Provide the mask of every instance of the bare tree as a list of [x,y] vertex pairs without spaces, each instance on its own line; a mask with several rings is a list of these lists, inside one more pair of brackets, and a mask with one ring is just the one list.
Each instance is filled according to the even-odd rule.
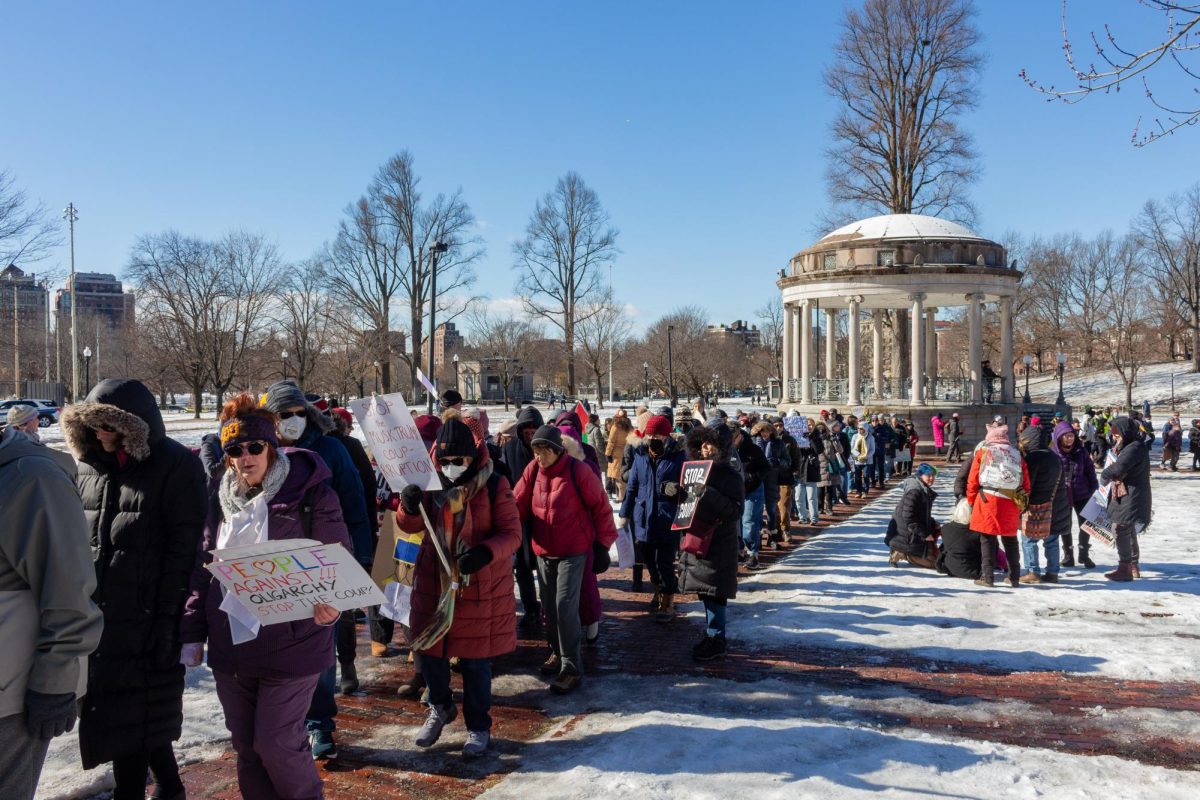
[[1089,41],[1097,59],[1083,66],[1077,61],[1067,22],[1067,0],[1062,1],[1062,31],[1064,59],[1076,85],[1072,88],[1062,89],[1033,80],[1023,68],[1019,74],[1031,88],[1048,95],[1048,99],[1074,104],[1095,93],[1119,92],[1127,82],[1140,81],[1148,102],[1166,118],[1155,117],[1153,129],[1143,135],[1140,118],[1135,125],[1131,138],[1134,145],[1140,147],[1200,121],[1200,103],[1193,100],[1162,101],[1152,89],[1148,78],[1152,70],[1173,66],[1178,71],[1176,77],[1200,81],[1200,5],[1176,0],[1138,0],[1142,10],[1161,16],[1162,34],[1150,47],[1130,47],[1121,40],[1111,26],[1105,23],[1103,36],[1091,31]]
[[603,408],[606,378],[611,359],[615,359],[628,337],[628,323],[623,310],[614,299],[611,291],[606,289],[592,306],[584,310],[577,324],[578,351],[584,365],[594,378],[597,389],[598,408]]
[[555,189],[537,202],[524,239],[514,245],[516,268],[521,273],[516,287],[530,313],[547,320],[562,332],[567,362],[567,394],[576,394],[575,353],[577,336],[576,325],[601,308],[593,300],[601,289],[602,266],[615,260],[617,231],[608,224],[610,220],[597,195],[576,172],[569,172],[558,180]]
[[321,261],[313,259],[305,262],[289,270],[281,289],[275,313],[275,318],[290,355],[290,364],[300,385],[304,387],[330,344],[335,325],[335,316],[331,310],[325,286],[325,269]]
[[448,250],[437,257],[437,319],[445,323],[462,313],[472,298],[463,292],[476,280],[471,265],[483,254],[480,239],[472,233],[475,220],[460,191],[448,196],[441,193],[426,203],[419,189],[420,180],[414,170],[414,156],[404,150],[381,166],[364,196],[347,209],[326,258],[332,291],[354,307],[369,323],[374,333],[374,354],[383,364],[383,391],[391,391],[392,336],[393,316],[398,307],[407,309],[412,354],[408,361],[411,381],[415,382],[415,370],[423,363],[420,346],[424,335],[424,318],[432,293],[432,262],[429,251],[436,242],[446,243]]
[[1165,203],[1152,200],[1147,202],[1135,224],[1137,240],[1144,253],[1149,268],[1163,295],[1179,307],[1187,322],[1191,335],[1192,372],[1200,372],[1200,184],[1196,184],[1184,193],[1171,196]]
[[970,136],[959,126],[959,117],[977,104],[976,83],[982,63],[972,0],[866,0],[861,9],[847,8],[832,62],[824,76],[827,89],[841,104],[832,126],[834,144],[827,152],[829,163],[826,179],[831,198],[860,212],[948,214],[969,223],[976,214],[964,190],[975,179],[977,158]]
[[512,383],[527,367],[533,347],[540,338],[540,332],[529,322],[511,315],[495,315],[483,307],[469,317],[472,346],[467,349],[478,361],[492,363],[503,388],[505,410],[509,410]]
[[766,377],[775,377],[782,380],[782,350],[784,319],[782,300],[780,295],[776,294],[766,303],[755,311],[760,324],[762,347],[771,357],[772,369]]
[[32,202],[23,190],[16,188],[12,175],[7,170],[0,170],[0,268],[19,261],[24,263],[36,261],[46,256],[50,250],[61,243],[60,224],[49,215],[44,204]]
[[1132,391],[1141,368],[1152,359],[1156,337],[1153,322],[1153,297],[1145,290],[1148,278],[1145,264],[1140,260],[1138,247],[1132,237],[1124,237],[1119,244],[1113,258],[1103,264],[1102,287],[1098,287],[1105,301],[1104,312],[1109,327],[1100,338],[1100,346],[1123,381],[1126,391],[1126,408],[1133,408]]

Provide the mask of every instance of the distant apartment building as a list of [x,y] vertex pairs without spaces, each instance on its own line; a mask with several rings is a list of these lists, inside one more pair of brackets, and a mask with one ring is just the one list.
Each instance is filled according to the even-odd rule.
[[727,340],[731,339],[739,342],[748,348],[754,348],[761,347],[762,343],[761,331],[755,326],[749,326],[744,320],[737,320],[729,326],[721,324],[707,326],[707,334],[710,338]]
[[[113,329],[119,328],[127,322],[133,322],[135,314],[135,294],[131,291],[125,291],[121,282],[113,274],[93,273],[76,273],[74,282],[78,298],[78,313],[91,315],[105,318]],[[67,286],[57,292],[57,310],[64,320],[70,316],[72,303],[71,288],[69,279]]]
[[[439,324],[434,334],[434,360],[436,365],[445,365],[454,353],[459,351],[463,348],[464,339],[453,322]],[[428,355],[429,337],[425,336],[422,343],[422,356]]]
[[21,327],[43,332],[46,328],[48,308],[48,292],[44,281],[38,281],[36,274],[27,274],[13,263],[0,272],[0,325],[4,331],[11,331],[15,312]]

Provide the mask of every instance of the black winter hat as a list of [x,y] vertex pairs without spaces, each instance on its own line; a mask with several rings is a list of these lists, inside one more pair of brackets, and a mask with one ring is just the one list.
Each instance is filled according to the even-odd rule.
[[463,403],[463,399],[462,395],[454,389],[446,389],[441,396],[441,405],[447,408]]
[[435,458],[476,457],[478,453],[472,432],[461,420],[453,418],[445,421],[438,433],[435,443]]
[[549,447],[557,452],[561,453],[564,449],[562,442],[562,435],[559,429],[553,425],[546,424],[538,428],[535,432],[531,442],[531,446],[537,445],[541,445]]

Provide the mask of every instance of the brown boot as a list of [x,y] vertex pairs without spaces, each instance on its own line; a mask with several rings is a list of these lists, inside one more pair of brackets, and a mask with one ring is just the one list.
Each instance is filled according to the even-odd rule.
[[663,595],[660,589],[656,587],[652,598],[649,604],[649,612],[653,614],[659,610],[661,606]]
[[387,658],[394,654],[387,644],[373,641],[370,643],[371,655],[376,658]]
[[1136,579],[1140,577],[1140,569],[1139,565],[1135,562],[1130,564],[1130,569],[1132,577]]
[[406,683],[402,684],[397,690],[397,695],[402,698],[413,699],[419,697],[426,687],[426,684],[422,674],[418,671],[413,674]]
[[669,623],[675,618],[676,613],[673,606],[674,599],[674,595],[670,593],[663,593],[661,603],[659,609],[655,614],[655,621],[661,623]]
[[557,675],[561,669],[561,660],[559,654],[551,653],[539,669],[540,674],[547,676]]
[[1020,577],[1019,582],[1023,584],[1036,584],[1041,582],[1040,576],[1030,571],[1025,573]]
[[1117,582],[1131,582],[1134,578],[1131,562],[1121,562],[1116,570],[1104,575],[1109,580]]

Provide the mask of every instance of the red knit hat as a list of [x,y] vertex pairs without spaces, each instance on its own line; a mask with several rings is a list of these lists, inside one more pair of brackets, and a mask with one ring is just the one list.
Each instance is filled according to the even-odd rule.
[[433,442],[436,440],[442,426],[442,421],[439,417],[432,415],[420,415],[413,420],[424,443],[432,446]]
[[647,421],[644,433],[645,436],[670,436],[673,430],[672,424],[666,416],[661,415],[657,415],[652,417]]
[[331,410],[331,413],[336,415],[343,419],[347,426],[352,428],[353,424],[353,417],[350,411],[342,406]]

